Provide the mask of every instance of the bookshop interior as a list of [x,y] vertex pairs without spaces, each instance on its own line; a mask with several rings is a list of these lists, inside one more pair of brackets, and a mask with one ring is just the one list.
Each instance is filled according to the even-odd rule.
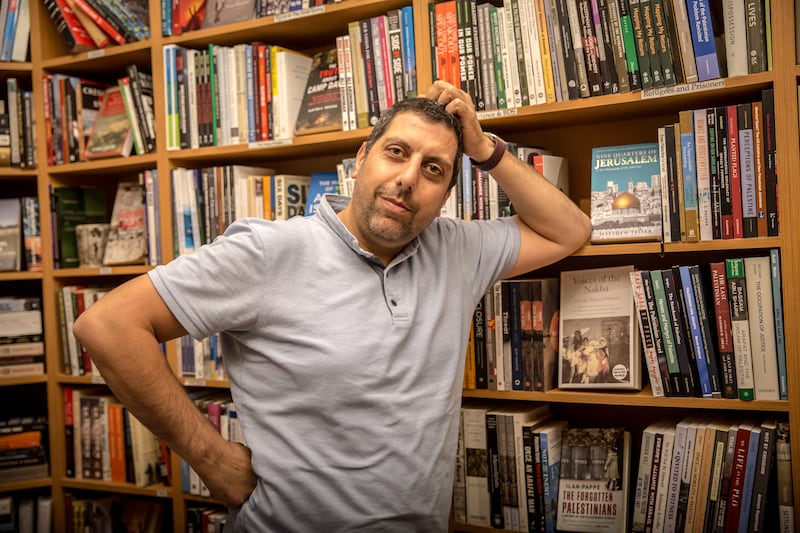
[[[116,287],[213,242],[235,221],[246,217],[277,221],[316,216],[325,194],[352,196],[358,172],[357,153],[384,112],[400,101],[424,96],[435,80],[445,80],[469,95],[483,131],[557,188],[591,220],[591,235],[577,251],[541,269],[494,282],[476,297],[467,339],[453,338],[451,347],[466,346],[455,392],[453,464],[448,532],[485,533],[499,529],[530,532],[795,532],[800,518],[793,496],[800,493],[800,445],[791,446],[791,427],[800,427],[800,357],[800,277],[800,212],[791,207],[800,195],[800,47],[800,1],[776,0],[0,0],[0,532],[221,532],[231,515],[197,472],[121,403],[72,329],[78,317]],[[188,397],[225,440],[247,445],[248,420],[240,420],[224,361],[231,336],[215,333],[205,338],[181,337],[161,343],[166,364]],[[481,222],[515,215],[515,206],[489,171],[465,154],[455,184],[439,216]],[[423,432],[448,432],[444,423]]]

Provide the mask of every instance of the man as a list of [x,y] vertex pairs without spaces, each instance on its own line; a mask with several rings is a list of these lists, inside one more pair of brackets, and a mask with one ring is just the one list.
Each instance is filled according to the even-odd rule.
[[[449,514],[464,358],[473,309],[488,287],[498,279],[527,273],[572,253],[587,240],[591,226],[585,214],[540,175],[501,148],[502,142],[483,134],[469,96],[446,82],[436,81],[423,98],[400,104],[385,114],[357,154],[353,198],[328,196],[316,216],[275,223],[251,219],[235,223],[214,243],[125,284],[108,294],[80,317],[73,328],[113,391],[127,407],[197,471],[214,496],[233,509],[227,527],[237,531],[445,531]],[[158,343],[188,333],[200,339],[220,330],[227,372],[248,447],[224,441],[193,405],[165,363]],[[518,216],[477,223],[437,217],[455,182],[462,151],[487,167],[515,205]]]

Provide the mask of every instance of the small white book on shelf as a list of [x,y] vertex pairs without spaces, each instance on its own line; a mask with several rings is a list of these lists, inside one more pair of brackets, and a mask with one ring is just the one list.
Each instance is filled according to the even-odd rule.
[[640,338],[632,289],[629,276],[633,269],[632,265],[570,271],[562,271],[559,324],[559,389],[618,389],[641,390],[641,371]]
[[113,265],[142,264],[146,261],[147,249],[147,237],[145,229],[145,219],[144,190],[141,184],[133,182],[119,182],[117,189],[116,196],[112,212],[109,234],[104,253],[103,264],[109,266]]

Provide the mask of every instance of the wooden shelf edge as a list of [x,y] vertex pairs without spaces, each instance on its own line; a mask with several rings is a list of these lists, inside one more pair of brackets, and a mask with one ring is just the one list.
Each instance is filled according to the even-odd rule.
[[154,268],[152,265],[132,265],[112,266],[88,268],[77,268],[53,269],[53,277],[57,279],[62,278],[89,277],[114,276],[125,275],[136,275],[145,273]]
[[34,280],[43,280],[43,273],[40,271],[36,272],[22,271],[15,271],[13,272],[0,272],[0,281],[11,281]]
[[46,383],[47,381],[47,374],[41,374],[39,375],[12,377],[0,377],[0,387],[22,385]]
[[52,486],[52,477],[47,477],[45,478],[34,478],[25,480],[21,480],[7,483],[0,483],[0,493],[12,493],[20,491],[40,488]]
[[639,391],[622,392],[553,390],[545,392],[521,391],[506,391],[467,389],[462,390],[462,397],[469,398],[485,398],[489,399],[557,403],[595,403],[600,402],[621,406],[694,409],[699,410],[728,410],[782,412],[789,412],[788,400],[763,400],[747,401],[717,398],[679,397],[653,397],[648,386]]
[[78,479],[74,478],[60,478],[60,484],[67,489],[72,489],[87,490],[154,497],[171,499],[175,488],[161,484],[156,484],[144,487],[140,487],[129,483],[115,483],[106,481]]

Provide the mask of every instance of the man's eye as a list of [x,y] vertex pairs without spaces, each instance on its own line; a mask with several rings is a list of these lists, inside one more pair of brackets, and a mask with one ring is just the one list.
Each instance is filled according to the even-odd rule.
[[431,174],[438,176],[439,176],[443,174],[443,170],[439,166],[435,165],[428,165],[427,167],[427,171]]
[[396,156],[401,156],[403,155],[403,151],[401,148],[397,147],[388,147],[387,150],[391,155]]

